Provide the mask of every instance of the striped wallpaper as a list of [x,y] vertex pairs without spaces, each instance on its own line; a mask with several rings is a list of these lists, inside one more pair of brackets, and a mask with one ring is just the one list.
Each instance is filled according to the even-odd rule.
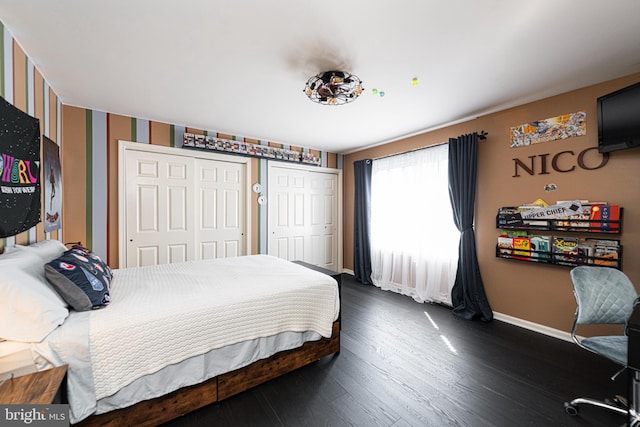
[[[2,26],[1,60],[0,69],[2,82],[1,95],[17,107],[41,119],[42,132],[60,145],[63,189],[62,233],[54,232],[49,236],[45,236],[43,223],[33,229],[11,238],[0,239],[0,246],[15,244],[28,244],[48,238],[55,238],[66,242],[81,242],[103,258],[114,268],[118,268],[118,197],[117,150],[119,140],[181,148],[184,132],[210,135],[244,141],[244,137],[217,133],[213,131],[186,127],[64,105],[5,28]],[[251,229],[251,254],[267,253],[267,209],[255,203],[252,207]],[[342,169],[342,155],[246,138],[248,142],[301,151],[311,151],[321,158],[321,166]],[[267,181],[267,159],[251,158],[251,179],[247,186],[259,181],[266,189]]]
[[[0,95],[15,106],[40,120],[40,129],[43,134],[60,145],[61,116],[60,112],[62,107],[55,93],[1,22],[0,23]],[[43,221],[35,227],[15,236],[0,239],[0,247],[16,244],[28,244],[47,239],[61,239],[62,230],[58,230],[45,234]],[[44,190],[41,195],[44,197]]]

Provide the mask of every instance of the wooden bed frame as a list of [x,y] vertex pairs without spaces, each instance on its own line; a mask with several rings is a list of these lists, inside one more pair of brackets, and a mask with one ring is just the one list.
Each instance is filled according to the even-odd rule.
[[340,353],[340,322],[336,321],[333,325],[331,338],[321,338],[320,340],[307,342],[301,347],[277,353],[269,358],[257,361],[243,368],[220,375],[202,383],[180,389],[166,395],[153,399],[140,402],[132,406],[89,417],[74,426],[108,426],[119,427],[123,425],[134,425],[138,427],[153,426],[169,421],[212,403],[218,402],[330,355]]
[[[182,388],[166,395],[140,402],[132,406],[89,417],[73,426],[86,427],[134,425],[138,427],[153,426],[169,421],[210,404],[221,401],[270,380],[312,363],[324,357],[340,353],[341,308],[338,317],[333,324],[331,337],[307,342],[300,347],[275,354],[269,358],[257,361],[243,368],[220,375],[202,383]],[[300,261],[293,262],[328,275],[334,278],[338,284],[339,300],[342,301],[341,288],[341,274],[324,268]]]

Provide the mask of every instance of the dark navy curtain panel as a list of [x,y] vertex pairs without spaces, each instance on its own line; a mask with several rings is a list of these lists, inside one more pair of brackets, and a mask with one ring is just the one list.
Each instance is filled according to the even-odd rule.
[[363,284],[373,284],[371,277],[372,270],[371,265],[370,232],[371,186],[372,160],[368,159],[354,162],[354,179],[355,183],[354,206],[354,251],[353,255],[354,263],[354,275],[356,280]]
[[477,161],[478,133],[473,133],[449,139],[449,193],[452,206],[455,224],[460,232],[459,255],[456,278],[451,293],[454,314],[468,320],[479,318],[483,321],[489,321],[493,319],[493,313],[486,295],[478,264],[474,229],[473,228],[477,172]]

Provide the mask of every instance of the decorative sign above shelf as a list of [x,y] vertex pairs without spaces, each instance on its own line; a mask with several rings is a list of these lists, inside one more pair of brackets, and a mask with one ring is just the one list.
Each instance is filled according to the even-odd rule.
[[274,160],[302,163],[319,166],[321,165],[321,159],[311,153],[256,144],[240,141],[226,139],[210,136],[200,135],[189,133],[184,133],[183,148],[194,148],[248,156],[264,158]]

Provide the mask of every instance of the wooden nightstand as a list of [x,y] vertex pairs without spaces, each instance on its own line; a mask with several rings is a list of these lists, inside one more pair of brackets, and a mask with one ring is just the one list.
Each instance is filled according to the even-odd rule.
[[8,379],[0,387],[0,404],[41,404],[66,403],[66,381],[67,365]]

